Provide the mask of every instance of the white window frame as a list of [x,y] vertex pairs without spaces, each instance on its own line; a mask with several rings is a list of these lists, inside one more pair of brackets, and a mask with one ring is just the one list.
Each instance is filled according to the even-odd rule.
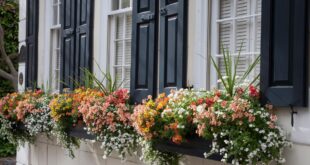
[[[58,87],[60,85],[60,81],[54,82],[56,81],[53,76],[54,76],[54,72],[53,68],[54,64],[53,54],[52,54],[54,50],[52,50],[53,38],[53,31],[58,30],[61,34],[60,30],[61,26],[60,17],[60,2],[62,1],[58,0],[57,6],[58,4],[59,6],[58,19],[58,24],[54,26],[54,12],[53,8],[54,4],[54,0],[48,0],[46,1],[45,2],[45,30],[44,35],[45,39],[44,52],[44,62],[45,64],[44,69],[44,73],[43,78],[44,76],[43,84],[45,88],[53,90],[51,91],[58,94],[59,90],[54,89],[55,83],[58,83]],[[61,42],[61,35],[60,38],[60,42]],[[60,74],[59,72],[59,76],[60,78]],[[60,44],[59,42],[60,46],[61,46],[61,43]]]
[[[257,18],[261,18],[261,13],[256,13],[256,3],[252,3],[257,0],[249,0],[252,2],[248,7],[248,11],[251,12],[249,15],[241,16],[237,16],[236,18],[236,10],[237,0],[231,0],[233,4],[232,10],[233,16],[232,16],[228,18],[220,19],[220,0],[212,0],[211,23],[211,56],[215,58],[217,62],[219,57],[223,56],[219,53],[219,40],[220,42],[219,35],[219,24],[222,22],[230,22],[232,25],[232,31],[233,31],[230,35],[230,52],[235,52],[236,42],[235,44],[236,24],[237,20],[248,19],[250,19],[250,24],[249,33],[250,43],[247,48],[247,52],[242,52],[241,51],[240,56],[252,56],[252,59],[255,59],[255,55],[260,55],[260,52],[254,51],[255,47],[256,39],[257,39],[256,32],[256,23],[255,19]],[[218,82],[217,84],[218,77],[216,71],[213,66],[211,66],[210,73],[210,80],[211,88],[218,87]],[[239,53],[233,53],[230,55],[235,56],[239,55],[237,54]],[[254,72],[252,76],[254,76]]]
[[[112,1],[114,0],[110,0],[111,7],[110,8],[110,12],[108,12],[108,25],[109,23],[108,33],[110,34],[108,37],[108,42],[109,46],[108,50],[109,72],[114,80],[115,78],[115,72],[116,68],[121,68],[122,70],[122,81],[124,81],[126,76],[126,70],[131,68],[131,64],[127,65],[125,61],[125,55],[126,43],[127,41],[133,39],[130,37],[131,38],[126,38],[126,18],[123,19],[123,35],[121,40],[116,39],[116,17],[122,15],[125,17],[132,14],[132,0],[130,0],[130,7],[125,8],[121,9],[121,2],[119,4],[119,9],[117,10],[112,10]],[[115,63],[116,51],[115,53],[116,48],[116,44],[115,43],[119,41],[122,41],[123,49],[122,64],[120,65],[116,65]],[[130,82],[124,82],[121,86],[122,88],[126,86],[124,85],[129,83]],[[130,75],[127,75],[128,76],[130,77]],[[118,0],[121,1],[122,1],[123,0]]]

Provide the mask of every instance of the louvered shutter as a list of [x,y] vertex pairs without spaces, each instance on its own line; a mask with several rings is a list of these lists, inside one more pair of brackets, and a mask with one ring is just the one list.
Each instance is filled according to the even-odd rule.
[[76,45],[75,50],[76,48],[75,67],[74,72],[75,76],[75,80],[80,82],[81,83],[83,81],[84,77],[82,69],[87,68],[85,69],[91,70],[92,63],[92,59],[91,55],[92,55],[91,49],[92,45],[92,39],[91,34],[92,30],[92,14],[93,9],[92,4],[93,4],[93,0],[79,0],[75,3],[77,3],[77,9],[76,7],[77,12],[76,23]]
[[169,93],[171,89],[183,88],[186,87],[187,63],[187,14],[188,0],[161,0],[160,7],[161,7],[160,12],[160,63],[159,84],[160,92],[164,92]]
[[26,87],[33,87],[37,85],[37,77],[38,53],[38,47],[37,43],[38,39],[38,19],[39,13],[38,9],[39,5],[39,0],[27,0],[27,6],[26,35],[26,46],[27,44],[26,51]]
[[261,42],[262,46],[261,73],[261,87],[263,98],[263,102],[270,102],[277,106],[305,106],[307,103],[307,95],[308,91],[307,86],[307,58],[308,54],[307,53],[307,13],[308,5],[306,0],[263,0],[262,9],[262,38]]
[[156,15],[157,8],[157,4],[155,0],[150,1],[146,0],[133,0],[133,7],[132,42],[132,58],[131,77],[131,81],[130,85],[132,102],[140,102],[149,95],[155,96],[156,90],[156,80],[157,71],[156,73],[157,65],[157,21],[157,13]]
[[92,6],[93,0],[63,0],[62,3],[61,17],[62,19],[61,23],[62,31],[62,36],[61,59],[61,90],[68,87],[72,89],[74,88],[74,81],[80,81],[83,77],[81,70],[81,68],[86,68],[91,69],[91,44],[92,40],[91,37],[92,19],[92,15],[93,11]]

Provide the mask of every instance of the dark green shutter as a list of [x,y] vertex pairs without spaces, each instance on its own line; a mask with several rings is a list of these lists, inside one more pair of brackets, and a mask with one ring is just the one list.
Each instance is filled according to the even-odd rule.
[[161,0],[160,7],[160,63],[159,82],[159,86],[160,92],[164,92],[169,93],[171,89],[175,89],[182,88],[186,87],[187,63],[187,14],[188,0]]
[[156,89],[157,71],[156,73],[157,65],[157,13],[156,15],[157,8],[157,4],[155,0],[133,0],[133,21],[132,30],[132,48],[131,87],[131,94],[132,102],[140,102],[149,95],[156,95]]
[[26,55],[26,87],[33,87],[36,85],[37,81],[37,76],[38,56],[38,26],[39,20],[38,22],[39,13],[38,9],[39,5],[39,0],[27,0],[26,19]]
[[81,68],[86,68],[91,69],[91,57],[92,51],[91,43],[92,39],[91,30],[92,26],[93,2],[92,0],[62,0],[62,10],[61,15],[62,20],[61,24],[62,28],[62,32],[61,69],[61,89],[68,87],[72,89],[74,88],[74,81],[80,81],[82,78],[81,72]]
[[307,47],[307,35],[308,37],[307,29],[309,28],[307,22],[307,4],[307,0],[263,0],[262,13],[262,38],[261,43],[262,47],[261,52],[261,83],[262,99],[263,103],[269,102],[277,106],[303,106],[307,105],[307,92],[308,94],[307,75],[308,63],[307,58],[308,54]]

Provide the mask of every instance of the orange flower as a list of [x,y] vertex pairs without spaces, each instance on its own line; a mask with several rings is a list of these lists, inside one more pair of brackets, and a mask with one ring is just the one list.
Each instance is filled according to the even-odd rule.
[[182,140],[182,136],[178,134],[176,134],[172,137],[172,141],[177,144],[181,144]]

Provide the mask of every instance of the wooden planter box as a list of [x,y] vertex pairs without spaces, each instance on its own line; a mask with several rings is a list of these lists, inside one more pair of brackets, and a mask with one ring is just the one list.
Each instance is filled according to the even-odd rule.
[[88,134],[86,130],[83,128],[86,126],[79,124],[76,126],[71,128],[69,132],[69,135],[75,137],[83,139],[95,140],[96,138],[96,136],[91,134]]
[[[204,158],[204,153],[210,151],[212,147],[212,142],[207,140],[205,140],[196,136],[194,136],[189,138],[188,137],[188,142],[185,142],[181,144],[176,144],[171,141],[167,140],[160,140],[155,143],[155,148],[161,151],[169,152],[173,152],[197,157]],[[222,156],[218,154],[214,154],[210,156],[206,159],[210,159],[214,160],[219,161],[222,159]]]

